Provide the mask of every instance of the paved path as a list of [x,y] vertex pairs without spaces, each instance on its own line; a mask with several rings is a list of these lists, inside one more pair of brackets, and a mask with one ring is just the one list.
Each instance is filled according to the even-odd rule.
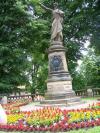
[[[74,105],[66,107],[64,106],[65,107],[60,107],[58,108],[65,109],[69,109],[67,110],[72,109],[78,109],[85,108],[89,106],[89,103],[91,106],[94,102],[94,104],[98,101],[94,100],[90,100],[89,102],[89,100],[84,103],[76,105]],[[23,111],[29,111],[36,110],[42,108],[44,108],[40,106],[38,102],[36,106],[34,103],[30,103],[32,104],[29,104],[25,106],[20,107],[20,110]],[[48,106],[49,106],[49,105],[48,104]]]

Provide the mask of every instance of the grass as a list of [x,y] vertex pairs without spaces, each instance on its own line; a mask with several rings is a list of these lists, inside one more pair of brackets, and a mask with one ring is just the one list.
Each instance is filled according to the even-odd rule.
[[96,127],[88,129],[81,129],[76,131],[74,130],[66,133],[100,133],[100,126]]
[[[88,129],[84,129],[76,130],[65,132],[58,132],[61,133],[100,133],[100,126],[96,127]],[[28,132],[6,132],[0,131],[0,133],[30,133]],[[44,133],[42,132],[30,132],[33,133]],[[49,132],[44,132],[47,133],[51,133]],[[56,133],[58,133],[57,131]]]

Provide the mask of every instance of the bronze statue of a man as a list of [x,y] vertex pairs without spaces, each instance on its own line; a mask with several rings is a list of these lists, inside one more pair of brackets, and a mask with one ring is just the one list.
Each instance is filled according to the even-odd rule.
[[51,41],[57,41],[62,42],[63,38],[63,34],[62,33],[63,27],[62,26],[63,20],[64,12],[59,9],[58,8],[58,3],[54,3],[54,9],[49,8],[45,6],[42,4],[40,4],[42,8],[46,9],[47,10],[52,12],[53,16],[52,28],[51,33]]

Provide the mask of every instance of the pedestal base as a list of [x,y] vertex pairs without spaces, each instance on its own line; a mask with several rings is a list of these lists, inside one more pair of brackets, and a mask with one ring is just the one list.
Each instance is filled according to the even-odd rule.
[[72,80],[70,74],[69,74],[66,60],[65,49],[62,43],[62,42],[57,41],[53,41],[51,46],[49,47],[48,51],[49,65],[49,69],[47,85],[47,91],[45,95],[46,100],[42,101],[41,104],[54,105],[63,105],[68,106],[70,104],[80,103],[80,98],[76,97],[74,91],[72,89]]
[[42,101],[41,102],[42,105],[57,106],[69,106],[75,104],[80,104],[81,99],[79,98],[81,97],[76,97],[74,91],[72,89],[72,85],[71,81],[59,81],[49,82],[48,80],[47,87],[48,89],[46,94],[45,95],[46,100]]
[[48,99],[60,99],[69,98],[75,96],[75,94],[73,90],[72,91],[72,86],[71,81],[57,81],[53,82],[49,82],[47,83],[47,87],[48,89],[46,95],[45,93],[45,97],[48,101]]
[[73,98],[59,99],[47,100],[41,101],[41,104],[44,106],[48,105],[49,106],[69,106],[78,104],[82,104],[83,102],[80,101],[80,97],[73,97]]

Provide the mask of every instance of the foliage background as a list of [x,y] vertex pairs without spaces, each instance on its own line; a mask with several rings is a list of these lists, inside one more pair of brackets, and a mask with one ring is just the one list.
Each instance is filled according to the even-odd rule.
[[[51,18],[51,14],[42,9],[39,5],[39,1],[48,7],[53,8],[53,4],[54,0],[14,0],[16,1],[10,0],[0,0],[0,34],[1,32],[0,39],[0,93],[16,91],[21,91],[17,89],[19,85],[26,85],[27,89],[34,93],[37,88],[41,92],[45,92],[46,88],[46,83],[48,72],[48,63],[47,50],[50,44],[50,32],[52,19]],[[73,88],[78,89],[85,87],[85,77],[83,77],[76,72],[77,62],[82,56],[81,52],[84,48],[84,44],[89,38],[91,42],[91,46],[95,51],[96,56],[100,54],[99,42],[100,38],[99,26],[100,18],[99,14],[100,12],[100,5],[98,0],[62,0],[58,0],[59,6],[65,13],[64,22],[64,28],[63,32],[64,36],[64,45],[66,49],[66,54],[68,65],[69,70],[71,75],[73,79]]]

